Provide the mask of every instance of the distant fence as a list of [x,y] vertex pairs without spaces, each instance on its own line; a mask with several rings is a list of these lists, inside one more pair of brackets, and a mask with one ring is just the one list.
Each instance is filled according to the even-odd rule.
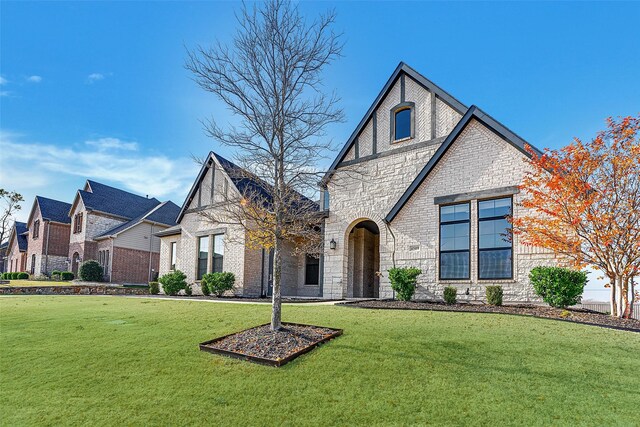
[[[610,303],[586,303],[584,304],[579,304],[574,307],[579,308],[583,308],[603,313],[610,313]],[[635,319],[640,320],[640,303],[634,304],[633,317]]]

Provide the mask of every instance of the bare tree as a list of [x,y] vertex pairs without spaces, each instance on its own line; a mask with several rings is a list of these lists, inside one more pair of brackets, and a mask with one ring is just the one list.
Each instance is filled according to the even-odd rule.
[[0,243],[3,243],[5,238],[9,235],[10,225],[13,219],[14,214],[23,207],[19,203],[25,200],[22,195],[14,191],[8,191],[0,187],[0,198],[3,204],[2,213],[0,217]]
[[335,93],[327,96],[323,91],[322,71],[341,55],[342,46],[341,37],[332,30],[336,13],[330,12],[308,23],[294,4],[280,0],[269,0],[258,6],[244,6],[237,17],[239,27],[230,47],[219,42],[212,47],[199,47],[188,51],[186,65],[201,88],[216,95],[240,122],[223,126],[213,119],[205,122],[206,133],[219,142],[236,149],[236,158],[244,171],[238,170],[239,174],[246,173],[251,185],[243,186],[236,200],[228,200],[223,214],[210,214],[210,221],[240,224],[245,229],[247,245],[274,249],[273,306],[271,324],[272,331],[281,329],[281,280],[283,247],[288,243],[299,251],[319,251],[321,246],[320,219],[317,205],[302,195],[315,193],[321,174],[316,164],[331,147],[331,142],[325,138],[327,125],[343,120],[343,112],[337,105],[339,100]]

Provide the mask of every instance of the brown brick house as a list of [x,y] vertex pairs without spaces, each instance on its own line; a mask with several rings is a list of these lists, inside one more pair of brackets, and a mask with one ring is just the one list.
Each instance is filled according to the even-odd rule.
[[19,272],[26,271],[27,249],[28,242],[27,237],[27,223],[15,221],[9,236],[7,256],[7,272]]
[[157,274],[159,263],[160,241],[154,234],[175,224],[180,208],[170,201],[161,202],[154,198],[144,197],[93,181],[88,179],[83,189],[78,191],[69,211],[69,216],[71,223],[68,256],[71,265],[70,270],[77,274],[79,266],[84,260],[97,260],[104,268],[106,281],[122,283],[146,283]]
[[27,223],[28,235],[26,270],[33,276],[50,275],[53,270],[65,271],[68,267],[68,259],[70,228],[70,219],[68,214],[71,204],[36,195]]

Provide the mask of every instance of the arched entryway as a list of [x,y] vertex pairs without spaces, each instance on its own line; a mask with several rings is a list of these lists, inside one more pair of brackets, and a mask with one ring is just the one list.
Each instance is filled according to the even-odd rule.
[[77,277],[79,264],[80,262],[80,256],[78,252],[75,252],[72,257],[72,266],[71,266],[73,274]]
[[380,233],[379,228],[375,222],[367,219],[363,219],[355,224],[351,229],[348,235],[348,242],[347,249],[348,253],[347,268],[348,274],[347,293],[347,297],[352,298],[379,298],[379,278],[377,274],[379,270],[380,258],[379,252],[380,240]]

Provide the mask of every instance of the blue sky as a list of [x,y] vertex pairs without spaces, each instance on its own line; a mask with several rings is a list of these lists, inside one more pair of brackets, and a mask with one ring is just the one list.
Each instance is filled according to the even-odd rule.
[[[86,2],[2,2],[0,9],[0,186],[20,191],[30,202],[36,194],[69,201],[87,177],[180,204],[198,168],[190,157],[215,150],[228,157],[234,154],[204,136],[199,120],[212,115],[223,122],[228,114],[213,96],[199,90],[184,68],[185,46],[229,40],[235,28],[234,12],[240,4],[232,2]],[[603,127],[606,116],[637,114],[640,110],[640,3],[491,3],[301,2],[301,10],[311,17],[333,6],[338,14],[336,29],[345,33],[344,57],[326,71],[326,86],[339,92],[348,122],[331,127],[330,134],[337,145],[343,144],[400,60],[404,61],[468,105],[476,104],[537,147],[560,147],[576,136],[587,138]],[[28,206],[19,218],[26,218]]]

